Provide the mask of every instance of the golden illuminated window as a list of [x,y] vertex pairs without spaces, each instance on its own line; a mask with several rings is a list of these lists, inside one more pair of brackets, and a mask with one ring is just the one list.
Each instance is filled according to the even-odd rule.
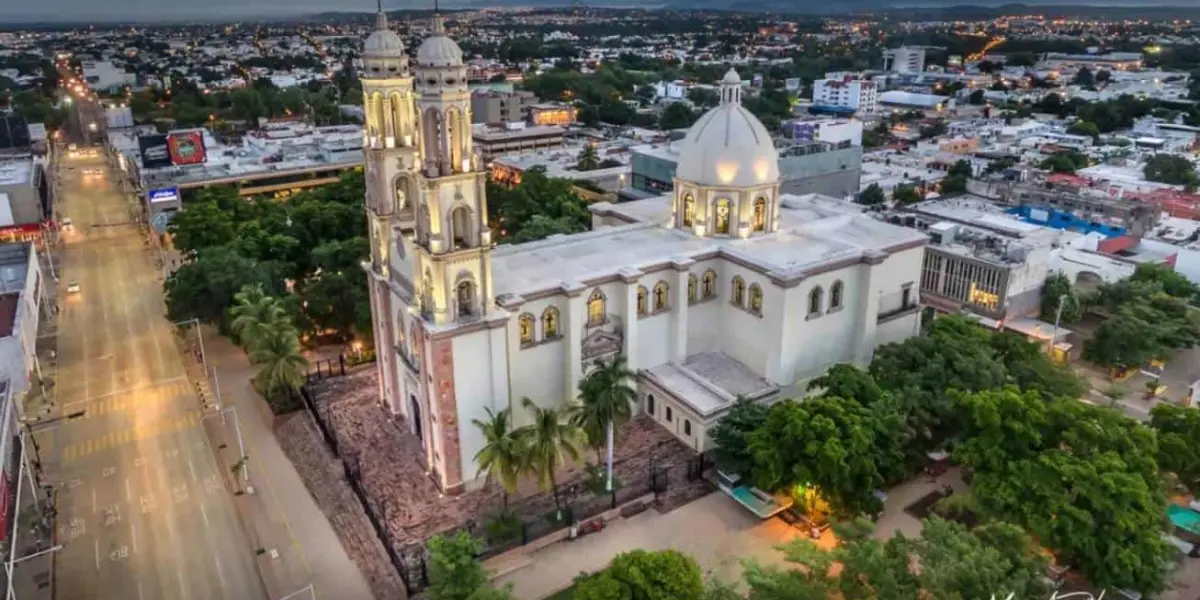
[[692,226],[695,212],[695,203],[694,198],[690,193],[684,196],[683,205],[683,222],[684,226]]
[[754,202],[753,223],[753,231],[765,231],[766,221],[766,202],[764,198],[760,197]]
[[666,282],[658,282],[654,288],[654,310],[657,311],[666,310],[668,307],[668,296],[669,288]]
[[688,280],[688,302],[695,302],[697,298],[697,278],[693,275],[689,275]]
[[605,317],[606,313],[606,299],[602,292],[596,290],[590,296],[588,302],[588,323],[593,326],[604,323],[606,319]]
[[725,198],[721,198],[716,201],[715,214],[715,232],[718,234],[728,234],[730,231],[730,201]]
[[749,288],[749,309],[756,314],[761,313],[762,308],[763,296],[762,290],[758,284],[752,284]]
[[831,287],[830,310],[840,309],[842,306],[844,284],[840,281],[836,281]]
[[709,270],[705,272],[703,279],[703,287],[702,292],[703,298],[710,298],[716,296],[716,281],[717,277],[715,271]]
[[637,290],[637,305],[636,309],[638,315],[646,315],[648,312],[648,290],[643,286],[639,286]]
[[558,333],[559,319],[559,313],[557,308],[553,307],[549,307],[544,312],[542,316],[543,335],[543,339],[547,339],[557,337]]
[[976,283],[972,283],[969,292],[968,299],[972,304],[994,310],[998,308],[999,300],[998,295],[977,287]]
[[534,336],[535,320],[532,314],[524,313],[519,318],[519,324],[520,340],[521,344],[532,344],[534,341]]
[[739,306],[744,306],[745,286],[744,280],[739,276],[735,276],[732,281],[732,303]]

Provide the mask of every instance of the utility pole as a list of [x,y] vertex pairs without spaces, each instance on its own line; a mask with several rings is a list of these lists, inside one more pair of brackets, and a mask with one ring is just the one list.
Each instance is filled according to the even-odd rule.
[[1060,295],[1057,306],[1053,331],[1049,344],[1048,353],[1053,361],[1054,349],[1056,344],[1056,340],[1059,329],[1062,313],[1064,309],[1065,302],[1069,293],[1065,293]]

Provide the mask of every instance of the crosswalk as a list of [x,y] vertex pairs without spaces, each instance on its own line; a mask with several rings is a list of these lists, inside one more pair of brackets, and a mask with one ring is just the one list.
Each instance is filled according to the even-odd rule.
[[98,437],[67,445],[63,450],[62,459],[64,464],[101,452],[163,435],[193,428],[199,425],[201,414],[199,410],[191,410],[181,415],[139,424],[110,432]]
[[143,410],[168,403],[182,396],[192,394],[193,390],[187,379],[182,377],[155,385],[126,390],[93,400],[68,404],[67,411],[82,410],[83,414],[77,418],[83,420],[97,418],[122,412]]

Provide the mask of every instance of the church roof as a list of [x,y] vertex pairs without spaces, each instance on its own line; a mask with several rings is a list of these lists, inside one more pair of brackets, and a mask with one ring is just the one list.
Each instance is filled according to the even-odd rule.
[[594,212],[612,214],[632,223],[517,245],[500,245],[492,251],[495,296],[511,295],[522,296],[555,289],[572,282],[585,282],[619,274],[621,270],[645,268],[678,259],[707,259],[719,254],[781,281],[844,266],[871,253],[886,252],[924,244],[928,237],[919,231],[872,219],[838,200],[816,195],[781,197],[781,230],[747,239],[697,237],[691,233],[665,225],[671,216],[671,196],[664,196],[616,205],[602,203],[591,206]]
[[387,18],[383,12],[378,12],[376,20],[376,28],[364,43],[363,57],[367,59],[376,58],[403,58],[405,53],[403,41],[397,34],[389,29]]
[[454,67],[463,65],[463,54],[461,48],[450,38],[445,34],[440,15],[434,18],[434,31],[432,35],[424,40],[417,50],[416,61],[419,67]]
[[778,154],[771,136],[761,121],[740,103],[741,79],[732,68],[721,82],[721,103],[700,117],[689,131],[680,148],[676,177],[703,186],[728,187],[746,187],[772,183],[779,181]]

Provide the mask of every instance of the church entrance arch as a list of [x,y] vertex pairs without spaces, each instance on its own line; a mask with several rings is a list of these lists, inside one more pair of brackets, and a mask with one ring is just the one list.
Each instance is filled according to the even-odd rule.
[[419,439],[423,439],[422,425],[420,407],[417,399],[415,395],[410,395],[410,412],[413,424],[415,434]]

